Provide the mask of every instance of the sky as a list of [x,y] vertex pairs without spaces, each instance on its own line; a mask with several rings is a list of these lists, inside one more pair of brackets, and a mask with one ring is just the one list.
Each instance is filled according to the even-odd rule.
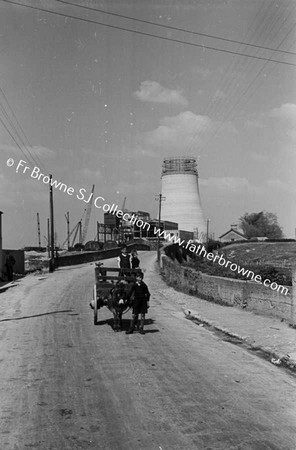
[[[49,194],[48,178],[34,178],[36,174],[52,175],[53,179],[73,188],[66,192],[54,189],[54,216],[58,244],[65,242],[67,226],[65,216],[69,211],[71,230],[81,218],[88,204],[76,195],[83,188],[86,200],[95,184],[95,197],[103,197],[108,204],[116,204],[121,208],[126,197],[125,207],[131,210],[144,210],[157,217],[158,203],[155,199],[161,188],[161,169],[163,158],[169,156],[195,156],[198,161],[199,185],[204,217],[209,220],[210,232],[217,238],[228,230],[243,214],[262,211],[275,213],[286,237],[295,237],[296,219],[295,185],[296,57],[295,31],[296,5],[293,0],[149,0],[71,0],[64,2],[53,0],[14,0],[22,6],[0,0],[0,209],[3,213],[2,233],[4,249],[38,245],[37,216],[39,212],[42,246],[46,243]],[[95,239],[97,221],[103,222],[103,211],[93,206],[86,240]]]

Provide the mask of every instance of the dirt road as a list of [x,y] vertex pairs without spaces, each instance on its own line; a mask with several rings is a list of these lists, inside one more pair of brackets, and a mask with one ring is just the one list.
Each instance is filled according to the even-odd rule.
[[[0,375],[1,379],[0,404],[1,429],[0,434],[0,450],[39,449],[45,450],[90,449],[123,450],[183,450],[198,449],[233,450],[296,449],[296,380],[290,375],[240,348],[223,341],[209,331],[185,319],[179,304],[174,299],[174,291],[167,288],[154,269],[155,253],[141,253],[141,262],[146,269],[145,278],[152,295],[145,335],[114,333],[108,321],[112,316],[105,307],[100,310],[100,323],[94,327],[92,310],[88,307],[94,282],[94,265],[62,268],[44,277],[28,276],[0,296]],[[123,325],[128,326],[129,312]]]

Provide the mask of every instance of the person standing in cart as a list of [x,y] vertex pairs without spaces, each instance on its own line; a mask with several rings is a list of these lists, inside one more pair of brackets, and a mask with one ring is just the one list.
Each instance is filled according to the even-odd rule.
[[145,334],[144,327],[145,315],[148,311],[149,306],[150,294],[148,287],[143,280],[144,273],[140,272],[136,274],[136,281],[132,287],[128,295],[128,301],[134,293],[134,297],[132,303],[132,317],[130,327],[126,332],[126,334],[132,334],[135,328],[138,324],[138,319],[139,313],[141,316],[140,326],[139,328],[140,334]]
[[[121,250],[121,254],[119,255],[117,259],[118,263],[118,267],[121,269],[131,269],[130,256],[127,251],[127,247],[125,245]],[[120,276],[124,275],[128,276],[130,274],[126,272],[120,272]]]
[[131,251],[131,255],[130,260],[131,268],[134,269],[139,269],[140,267],[140,261],[138,257],[138,254],[136,249],[135,249]]

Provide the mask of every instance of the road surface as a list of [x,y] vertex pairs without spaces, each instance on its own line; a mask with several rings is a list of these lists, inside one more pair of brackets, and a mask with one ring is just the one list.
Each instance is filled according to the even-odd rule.
[[[296,379],[291,375],[239,347],[224,341],[213,333],[185,319],[179,304],[155,271],[155,253],[142,252],[141,265],[146,268],[145,278],[152,295],[145,335],[136,334],[115,333],[108,322],[112,315],[105,307],[100,310],[99,325],[93,326],[93,312],[89,307],[94,281],[94,264],[62,268],[53,273],[42,276],[30,275],[0,295],[0,375],[1,379],[0,404],[0,450],[34,449],[49,450],[98,449],[115,450],[187,450],[196,449],[235,450],[296,449]],[[130,312],[124,316],[124,328],[129,326]],[[116,264],[113,259],[107,265]]]

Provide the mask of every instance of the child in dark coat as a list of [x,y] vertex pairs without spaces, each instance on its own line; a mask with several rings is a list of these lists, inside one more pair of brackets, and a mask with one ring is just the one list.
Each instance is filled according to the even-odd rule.
[[149,304],[150,294],[149,290],[147,286],[143,281],[143,273],[139,272],[136,276],[136,283],[132,287],[128,296],[129,300],[133,293],[134,297],[132,304],[133,309],[132,312],[132,318],[131,322],[130,329],[126,331],[126,334],[132,334],[136,325],[138,324],[138,315],[141,314],[141,320],[139,329],[141,334],[145,334],[144,329],[145,314],[148,312]]
[[137,269],[135,268],[139,269],[140,263],[140,259],[139,261],[138,255],[136,250],[132,250],[131,255],[130,261],[131,265],[132,270],[133,269]]

